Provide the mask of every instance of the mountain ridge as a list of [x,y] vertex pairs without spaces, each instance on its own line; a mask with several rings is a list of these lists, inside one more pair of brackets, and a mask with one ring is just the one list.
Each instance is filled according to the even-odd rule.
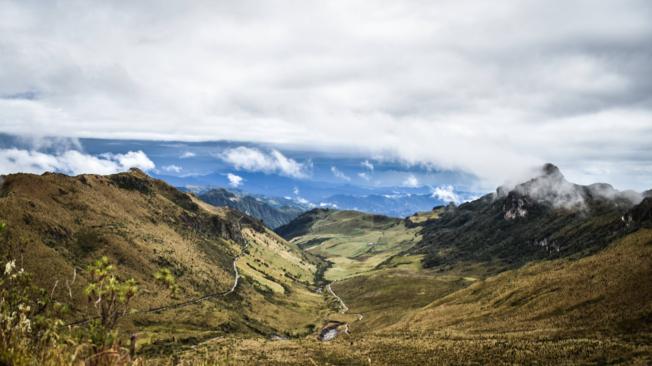
[[257,197],[244,194],[237,194],[224,188],[213,188],[196,194],[202,200],[214,206],[224,206],[232,208],[263,221],[269,227],[273,229],[288,223],[302,212],[304,211],[298,207],[293,207],[281,204],[272,205],[269,199],[264,200]]
[[531,260],[588,254],[600,249],[613,240],[632,230],[624,224],[622,217],[640,201],[642,195],[616,191],[604,184],[581,186],[568,182],[554,165],[550,164],[543,167],[540,175],[510,189],[499,187],[495,193],[488,194],[477,200],[468,202],[442,213],[438,220],[427,221],[423,229],[424,240],[413,249],[413,253],[425,254],[424,263],[427,267],[459,265],[465,261],[493,262],[496,271],[519,266]]
[[[133,306],[140,311],[127,317],[122,326],[128,329],[143,323],[142,332],[162,339],[182,337],[199,339],[225,333],[256,334],[298,334],[307,332],[320,320],[319,313],[324,310],[323,298],[314,292],[314,272],[319,261],[276,235],[259,221],[232,209],[214,207],[138,170],[106,176],[94,175],[67,176],[62,174],[46,173],[42,175],[16,174],[5,176],[0,187],[0,220],[7,224],[3,257],[16,258],[24,269],[32,274],[37,285],[51,290],[53,296],[71,305],[70,321],[81,320],[94,312],[92,304],[88,304],[82,289],[90,282],[85,267],[99,257],[105,256],[119,268],[119,278],[135,278],[143,295],[134,297]],[[175,275],[179,288],[178,299],[173,299],[156,284],[154,273],[161,269],[168,269]],[[185,302],[185,307],[168,306]],[[198,314],[205,314],[205,318],[197,321]],[[162,309],[155,314],[147,309]],[[147,349],[158,346],[150,344]]]

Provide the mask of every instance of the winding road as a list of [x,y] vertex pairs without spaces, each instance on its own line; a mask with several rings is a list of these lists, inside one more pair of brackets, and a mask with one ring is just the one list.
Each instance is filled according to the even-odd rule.
[[[321,329],[320,336],[320,340],[325,341],[329,341],[335,338],[339,334],[337,327],[331,328],[325,328],[327,327]],[[340,313],[343,314],[347,313],[349,311],[349,307],[345,303],[333,290],[331,286],[332,283],[329,283],[326,287],[327,291],[339,302],[340,308]],[[341,324],[344,326],[344,331],[347,335],[351,334],[349,326],[349,322]],[[360,321],[365,317],[360,313],[356,313],[357,321]]]
[[225,293],[224,296],[225,296],[235,291],[236,288],[239,282],[240,276],[237,266],[237,263],[236,263],[240,256],[236,256],[238,257],[235,257],[233,263],[233,267],[235,275],[235,278],[234,283],[230,290]]
[[329,293],[337,299],[340,304],[340,311],[342,314],[346,313],[349,309],[348,307],[340,297],[333,291],[330,282],[327,286],[327,289]]
[[[237,265],[237,261],[241,256],[242,258],[242,253],[234,258],[233,265],[233,267],[235,275],[234,283],[230,290],[223,294],[223,296],[226,296],[234,292],[238,285],[241,277],[238,270]],[[243,254],[246,249],[247,249],[249,245],[249,241],[245,239],[245,244],[242,250]]]

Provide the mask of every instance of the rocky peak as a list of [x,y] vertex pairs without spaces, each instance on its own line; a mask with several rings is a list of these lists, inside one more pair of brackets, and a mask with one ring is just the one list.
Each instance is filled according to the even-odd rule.
[[539,174],[526,182],[516,185],[511,191],[505,187],[499,187],[497,193],[499,197],[504,197],[503,211],[505,212],[504,219],[511,220],[519,218],[526,217],[530,208],[534,205],[542,204],[546,206],[561,207],[568,209],[583,208],[585,204],[585,193],[581,186],[571,183],[566,180],[558,167],[551,163],[547,163],[540,168]]
[[510,219],[526,216],[529,208],[535,204],[539,204],[550,207],[572,210],[583,210],[589,208],[596,202],[610,204],[616,207],[627,208],[637,204],[645,197],[646,193],[641,194],[633,191],[620,191],[605,183],[596,183],[586,186],[575,184],[566,180],[558,167],[549,163],[541,167],[538,175],[526,182],[517,185],[512,189],[505,187],[499,187],[497,191],[497,197],[505,199],[504,204],[505,218]]
[[560,170],[555,165],[547,163],[541,169],[541,175],[526,182],[516,186],[514,190],[525,196],[529,197],[537,202],[548,204],[558,207],[572,208],[584,204],[584,193],[581,187],[571,183],[566,180]]
[[541,175],[543,176],[554,177],[563,179],[563,175],[557,166],[551,163],[547,163],[542,166],[541,170],[543,174]]
[[503,206],[504,216],[505,220],[514,220],[514,219],[526,217],[528,213],[528,202],[527,198],[522,196],[516,192],[510,192],[506,198]]

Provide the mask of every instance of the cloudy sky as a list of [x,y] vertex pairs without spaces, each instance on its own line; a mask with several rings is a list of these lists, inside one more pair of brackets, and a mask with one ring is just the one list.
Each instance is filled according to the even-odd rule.
[[[549,161],[558,164],[570,179],[583,183],[606,180],[619,188],[652,189],[652,2],[646,0],[565,1],[561,2],[516,0],[476,1],[109,1],[0,1],[0,132],[19,135],[188,141],[225,140],[272,144],[288,149],[351,154],[473,174],[488,187],[521,177],[533,166]],[[135,159],[147,164],[146,157],[124,153],[96,158],[116,169]],[[34,149],[16,150],[14,160],[50,159]],[[357,175],[335,166],[329,171],[342,179],[356,179]],[[291,161],[267,153],[286,169],[293,169]],[[75,156],[66,156],[65,164],[76,161]],[[63,160],[67,150],[53,157]],[[251,159],[239,164],[258,164]]]

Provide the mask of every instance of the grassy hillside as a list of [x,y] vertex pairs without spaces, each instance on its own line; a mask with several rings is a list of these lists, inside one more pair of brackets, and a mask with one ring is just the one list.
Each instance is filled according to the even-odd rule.
[[597,254],[577,260],[564,259],[531,263],[517,270],[507,271],[484,280],[477,281],[467,288],[437,300],[402,321],[397,327],[403,329],[435,329],[446,328],[475,333],[524,333],[574,336],[626,335],[630,337],[646,337],[652,335],[652,282],[646,280],[652,277],[652,229],[642,229],[615,242]]
[[[573,186],[583,193],[585,207],[557,207],[518,189],[501,197],[488,196],[461,206],[438,207],[429,212],[418,213],[397,224],[371,225],[369,215],[359,213],[316,210],[299,217],[280,231],[311,252],[318,253],[334,263],[326,278],[338,280],[331,285],[357,319],[348,319],[351,334],[339,337],[327,347],[306,340],[281,346],[305,356],[302,361],[327,360],[333,363],[364,364],[531,363],[553,364],[620,363],[647,364],[652,358],[651,298],[648,278],[652,278],[652,237],[649,198],[636,205],[625,197],[614,195],[611,201],[596,193],[594,187]],[[377,229],[401,238],[400,230],[418,234],[409,246],[396,241],[387,249],[391,253],[377,266],[357,265],[343,276],[332,276],[347,268],[343,257],[352,262]],[[266,344],[257,344],[271,358],[275,353]],[[516,208],[523,210],[515,218],[505,214]],[[251,348],[253,344],[238,343],[238,347]],[[440,262],[432,263],[435,255]]]
[[391,218],[359,212],[317,209],[303,214],[289,224],[276,230],[291,239],[291,243],[296,244],[310,253],[323,257],[331,264],[325,273],[325,280],[334,281],[332,288],[345,299],[353,314],[363,314],[363,320],[352,319],[351,329],[367,331],[392,324],[398,321],[411,310],[421,307],[453,291],[467,286],[474,278],[451,273],[444,274],[422,268],[423,255],[408,255],[408,251],[421,240],[421,225],[429,220],[436,220],[444,208],[438,208],[434,211],[415,214],[406,220]]
[[[101,256],[106,256],[118,266],[120,278],[135,278],[141,293],[133,299],[137,313],[127,317],[121,327],[139,333],[139,342],[144,352],[161,352],[175,347],[170,342],[192,343],[222,334],[284,334],[293,335],[310,333],[321,321],[320,313],[326,309],[323,297],[314,292],[313,283],[317,260],[281,238],[255,220],[228,208],[215,208],[135,170],[111,176],[86,175],[73,177],[57,174],[32,175],[20,174],[5,176],[0,191],[0,220],[6,222],[8,228],[2,250],[2,256],[16,258],[26,271],[33,273],[37,284],[52,291],[55,297],[73,305],[69,320],[83,319],[94,311],[82,292],[88,281],[87,264]],[[176,276],[180,291],[173,299],[155,283],[154,272],[166,267]],[[235,291],[227,296],[222,296],[233,286],[235,278],[234,261],[242,277]],[[154,313],[147,310],[174,305]],[[190,301],[204,297],[202,301]]]
[[303,214],[289,224],[276,229],[279,234],[310,253],[326,258],[332,263],[324,275],[327,280],[338,280],[369,271],[378,266],[399,252],[409,249],[420,239],[417,228],[408,228],[403,220],[353,211],[345,211],[317,209]]

